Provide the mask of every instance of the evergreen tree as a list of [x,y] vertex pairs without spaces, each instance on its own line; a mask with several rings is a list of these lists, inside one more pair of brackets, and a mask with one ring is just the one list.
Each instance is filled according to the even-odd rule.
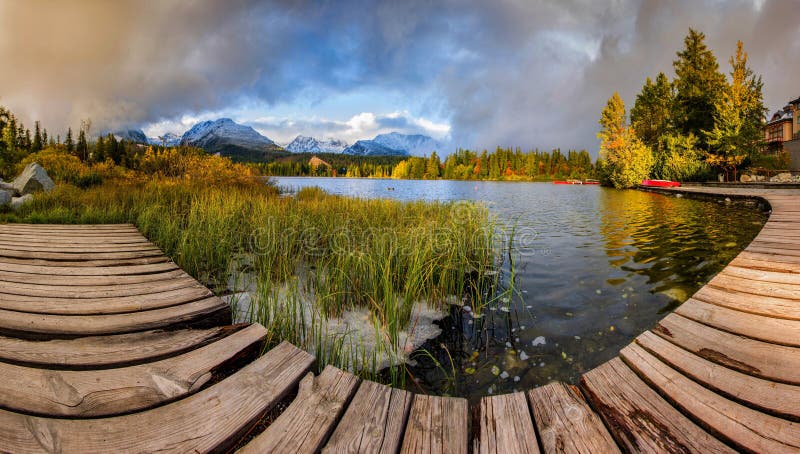
[[425,172],[426,178],[433,179],[438,179],[440,176],[440,172],[441,162],[439,157],[435,151],[433,151],[427,163]]
[[715,124],[712,130],[704,131],[708,143],[716,156],[709,161],[728,170],[735,170],[735,166],[743,162],[745,157],[754,157],[760,152],[762,140],[762,120],[766,110],[763,103],[763,83],[760,76],[755,76],[753,72],[747,65],[747,53],[743,51],[742,41],[738,41],[735,55],[729,59],[731,67],[731,82],[723,91],[722,95],[716,102]]
[[693,134],[701,138],[701,147],[705,148],[707,144],[702,133],[713,128],[716,115],[716,102],[721,95],[726,85],[725,76],[719,72],[719,66],[715,57],[710,49],[705,45],[705,35],[691,28],[684,41],[685,49],[677,53],[678,59],[673,62],[676,78],[674,82],[675,88],[675,99],[672,117],[677,129],[684,134]]
[[76,150],[78,157],[83,160],[87,160],[88,154],[88,144],[86,138],[85,132],[82,127],[79,131],[78,142],[77,140]]
[[67,151],[72,152],[74,151],[74,143],[73,141],[71,128],[68,128],[68,129],[64,143]]
[[633,132],[627,124],[624,103],[616,91],[608,101],[606,106],[602,111],[600,120],[601,130],[598,134],[601,144],[598,161],[598,166],[601,171],[601,177],[604,184],[613,186],[617,188],[630,188],[640,184],[643,179],[647,178],[653,163],[653,157],[651,152]]
[[671,129],[671,113],[673,101],[673,87],[664,73],[659,73],[654,84],[648,77],[642,91],[637,96],[635,103],[630,113],[630,123],[637,135],[646,145],[655,150],[659,144],[660,138]]
[[48,133],[46,128],[44,128],[42,132],[42,142],[43,146],[47,146],[49,144],[48,140],[52,140],[53,139],[48,137]]
[[95,144],[95,148],[94,152],[92,156],[92,160],[96,162],[104,162],[106,158],[106,152],[105,141],[103,137],[99,136]]
[[35,121],[35,130],[32,143],[31,150],[32,152],[36,152],[40,151],[43,147],[43,142],[40,125],[40,121]]

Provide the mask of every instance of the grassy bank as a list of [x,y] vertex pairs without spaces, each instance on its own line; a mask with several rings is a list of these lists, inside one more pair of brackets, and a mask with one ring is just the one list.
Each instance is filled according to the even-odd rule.
[[[488,211],[477,205],[354,199],[329,195],[316,188],[306,189],[292,197],[280,195],[275,188],[253,180],[228,182],[153,175],[126,176],[122,178],[106,178],[103,183],[84,189],[63,183],[50,193],[37,195],[32,203],[15,212],[0,213],[0,222],[59,223],[132,223],[187,272],[213,288],[219,295],[248,290],[253,301],[246,311],[250,319],[264,324],[270,331],[270,346],[286,339],[317,354],[321,366],[332,364],[372,377],[384,365],[396,363],[396,356],[408,351],[421,307],[442,308],[468,294],[483,294],[475,285],[494,265],[494,242]],[[402,381],[402,365],[389,369],[392,381]]]

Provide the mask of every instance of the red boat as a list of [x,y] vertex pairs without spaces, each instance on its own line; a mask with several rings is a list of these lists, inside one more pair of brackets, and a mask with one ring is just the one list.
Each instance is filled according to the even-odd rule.
[[565,185],[570,184],[574,185],[577,184],[579,185],[584,183],[580,180],[575,180],[569,179],[571,180],[561,181],[553,181],[553,184],[563,184]]
[[584,180],[582,183],[582,184],[587,185],[598,185],[601,183],[597,180],[594,180],[590,179],[588,180]]
[[673,181],[667,180],[643,180],[640,186],[651,187],[679,187],[681,186],[680,182]]

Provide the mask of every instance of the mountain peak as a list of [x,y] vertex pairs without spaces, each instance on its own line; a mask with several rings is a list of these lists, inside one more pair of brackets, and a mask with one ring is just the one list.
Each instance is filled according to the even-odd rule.
[[334,139],[319,140],[314,137],[299,135],[285,147],[286,150],[295,153],[301,153],[305,152],[312,153],[340,153],[349,145],[345,142],[340,140]]
[[273,141],[259,133],[250,126],[239,124],[228,118],[221,118],[216,120],[197,123],[182,136],[179,144],[202,148],[211,153],[219,153],[224,156],[228,156],[250,160],[263,160],[265,152],[281,150]]

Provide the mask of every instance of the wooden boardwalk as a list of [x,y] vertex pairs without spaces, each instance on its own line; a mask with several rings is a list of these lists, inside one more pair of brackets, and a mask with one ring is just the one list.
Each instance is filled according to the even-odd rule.
[[[736,190],[684,189],[765,197],[774,211],[759,236],[727,267],[674,312],[622,350],[618,357],[583,375],[579,388],[557,382],[522,393],[486,397],[472,410],[464,399],[418,395],[357,378],[330,365],[318,376],[309,373],[315,358],[285,342],[261,355],[266,331],[261,325],[232,325],[229,307],[177,267],[131,225],[0,225],[0,452],[224,452],[239,448],[243,452],[489,452],[493,453],[580,452],[800,452],[800,192],[765,190],[736,194]],[[276,418],[260,434],[252,431],[267,412]]]

